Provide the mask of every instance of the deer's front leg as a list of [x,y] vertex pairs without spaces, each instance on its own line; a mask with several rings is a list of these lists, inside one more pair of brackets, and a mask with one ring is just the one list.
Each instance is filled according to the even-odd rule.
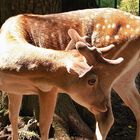
[[110,94],[107,99],[108,101],[108,108],[107,112],[104,112],[97,115],[95,115],[96,121],[96,128],[95,133],[94,140],[105,140],[110,129],[114,122],[114,117],[112,112],[111,101]]
[[57,97],[57,89],[53,88],[55,89],[53,89],[49,92],[45,93],[43,92],[39,94],[40,110],[40,128],[41,140],[48,140],[50,126],[52,122],[53,115],[56,103]]
[[18,140],[18,118],[21,104],[22,100],[22,95],[10,94],[8,94],[9,102],[9,118],[11,123],[12,131],[12,140]]

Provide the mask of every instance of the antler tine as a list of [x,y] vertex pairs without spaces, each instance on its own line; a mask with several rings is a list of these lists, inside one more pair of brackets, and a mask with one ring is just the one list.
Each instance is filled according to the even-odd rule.
[[65,49],[66,51],[71,50],[75,48],[75,42],[72,40],[70,40],[70,41]]
[[75,46],[77,50],[81,48],[86,47],[89,49],[90,47],[87,46],[87,44],[81,41],[78,41]]
[[78,32],[74,29],[69,29],[68,31],[68,35],[71,36],[69,37],[75,41],[79,40],[81,37]]
[[90,51],[94,51],[95,49],[98,50],[99,53],[98,47],[97,49],[95,46],[89,47],[88,45],[87,47]]
[[124,62],[124,58],[120,57],[114,60],[108,59],[103,57],[101,51],[99,51],[96,47],[95,51],[96,49],[96,53],[98,57],[98,58],[101,62],[115,65],[122,63],[123,60]]
[[103,57],[104,61],[110,64],[114,64],[114,65],[122,63],[123,60],[124,62],[124,58],[120,57],[114,60],[107,59]]
[[103,48],[98,48],[98,50],[104,53],[105,52],[109,51],[116,46],[113,44],[110,45]]
[[90,38],[87,36],[85,36],[81,37],[79,33],[74,29],[69,29],[68,31],[68,35],[69,35],[71,39],[67,46],[65,50],[68,51],[66,50],[71,50],[75,48],[75,44],[79,41],[83,42],[87,45],[85,46],[90,46],[90,44],[88,42]]

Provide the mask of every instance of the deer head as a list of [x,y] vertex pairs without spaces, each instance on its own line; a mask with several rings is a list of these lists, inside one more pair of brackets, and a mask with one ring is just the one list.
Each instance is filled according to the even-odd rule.
[[80,74],[78,79],[72,80],[75,82],[70,82],[71,85],[66,86],[68,87],[67,92],[72,93],[71,95],[70,93],[71,98],[83,106],[84,106],[89,109],[89,110],[95,114],[99,113],[100,112],[104,112],[107,110],[107,106],[106,99],[105,95],[101,94],[97,94],[93,91],[96,91],[97,83],[98,79],[98,75],[96,75],[94,71],[95,65],[97,63],[104,64],[115,65],[119,64],[124,60],[121,57],[115,60],[113,60],[107,59],[103,57],[102,53],[109,51],[113,48],[116,47],[112,44],[110,45],[105,48],[97,48],[94,46],[91,47],[89,42],[86,40],[90,38],[86,37],[88,36],[82,37],[78,34],[76,30],[72,29],[71,28],[68,32],[68,33],[71,38],[71,40],[66,48],[66,51],[71,51],[78,50],[80,54],[82,54],[86,59],[86,61],[90,67],[88,67],[86,71],[84,73]]

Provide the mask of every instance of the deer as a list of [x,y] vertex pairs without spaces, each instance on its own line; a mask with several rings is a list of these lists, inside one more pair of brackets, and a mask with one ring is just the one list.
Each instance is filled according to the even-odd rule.
[[[12,140],[18,140],[18,116],[20,109],[22,99],[23,95],[30,95],[34,94],[39,96],[40,108],[40,116],[39,123],[41,138],[41,140],[47,140],[50,126],[52,121],[53,114],[56,103],[58,93],[63,92],[67,93],[71,98],[79,104],[85,107],[94,114],[107,111],[106,100],[105,96],[101,94],[97,95],[94,94],[95,82],[97,79],[97,75],[94,74],[94,66],[92,61],[98,61],[102,64],[112,65],[115,67],[119,65],[123,62],[123,58],[121,57],[112,60],[103,57],[103,53],[110,51],[114,48],[114,45],[109,45],[104,48],[100,48],[92,47],[86,41],[87,36],[81,37],[76,30],[70,29],[70,24],[65,30],[61,28],[61,30],[54,29],[57,26],[52,26],[52,28],[46,26],[50,26],[51,18],[55,16],[50,17],[50,15],[46,16],[36,15],[30,15],[26,14],[9,18],[2,26],[0,32],[0,90],[4,91],[8,94],[9,104],[9,118],[11,123],[12,131]],[[66,38],[62,37],[61,31],[65,31],[69,33],[64,33],[65,37]],[[37,25],[33,24],[37,27],[32,26],[34,20],[38,22]],[[44,25],[39,29],[39,24]],[[60,34],[55,35],[56,32]],[[48,22],[46,19],[49,17]],[[29,20],[32,20],[31,24]],[[42,32],[37,32],[40,30]]]
[[[94,93],[95,94],[101,94],[105,95],[107,102],[108,100],[107,107],[107,111],[99,113],[100,114],[95,114],[96,122],[96,127],[94,139],[101,140],[105,140],[110,129],[114,121],[114,117],[112,111],[110,95],[112,87],[121,98],[127,106],[131,109],[134,114],[137,123],[136,140],[140,140],[140,117],[139,113],[140,109],[140,96],[139,92],[136,87],[135,82],[136,77],[140,71],[140,26],[139,28],[140,22],[140,18],[129,13],[119,10],[111,8],[102,8],[100,9],[96,9],[79,11],[83,13],[88,16],[86,18],[87,22],[91,22],[94,27],[88,30],[91,30],[90,35],[91,41],[91,46],[94,46],[98,48],[108,46],[108,44],[114,44],[115,46],[113,50],[107,52],[104,56],[110,59],[114,59],[117,57],[121,56],[125,59],[121,64],[116,67],[112,67],[112,65],[108,65],[102,64],[102,66],[97,62],[93,60],[94,71],[97,75],[98,79],[95,83],[96,87]],[[71,40],[70,44],[74,44],[75,42]],[[73,50],[73,46],[68,47]],[[84,39],[85,47],[87,45]],[[72,35],[71,31],[68,33]]]
[[[140,18],[129,13],[119,10],[111,8],[101,8],[97,9],[90,9],[80,10],[62,13],[56,14],[43,15],[25,14],[19,15],[11,18],[6,21],[2,28],[8,31],[8,35],[13,34],[11,38],[19,40],[24,38],[27,42],[37,47],[58,50],[64,50],[75,49],[75,44],[80,41],[80,44],[87,46],[90,44],[94,47],[102,49],[107,49],[107,45],[114,44],[115,46],[112,50],[104,53],[103,56],[111,60],[121,56],[125,59],[123,62],[115,66],[109,63],[111,61],[105,62],[106,58],[102,59],[104,61],[98,61],[98,59],[91,60],[89,59],[94,53],[87,53],[87,51],[83,51],[84,54],[89,62],[89,65],[93,65],[94,67],[93,73],[96,73],[96,77],[93,81],[94,81],[94,88],[93,95],[104,95],[107,103],[106,108],[106,112],[101,112],[97,114],[94,114],[96,119],[96,127],[94,139],[101,140],[105,140],[110,129],[114,121],[114,117],[112,111],[110,93],[112,88],[117,92],[127,106],[131,109],[135,116],[137,123],[136,140],[139,140],[140,135],[139,98],[139,93],[135,86],[134,80],[139,71],[140,62],[139,55],[140,57],[139,40],[140,30],[139,26],[140,22]],[[75,29],[77,33],[73,33]],[[69,34],[68,36],[67,31]],[[87,35],[89,38],[88,40]]]

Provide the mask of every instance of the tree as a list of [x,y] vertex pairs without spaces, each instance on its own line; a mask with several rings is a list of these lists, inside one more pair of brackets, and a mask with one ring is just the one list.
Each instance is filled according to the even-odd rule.
[[[78,9],[81,9],[94,7],[98,7],[95,0],[76,0],[78,1],[70,0],[29,0],[31,1],[23,0],[1,0],[0,3],[0,24],[2,24],[5,20],[11,16],[23,13],[36,13],[40,14],[53,13]],[[92,132],[90,126],[89,128],[89,123],[91,126],[92,115],[85,109],[75,103],[67,96],[63,94],[59,97],[56,109],[56,114],[54,117],[53,127],[55,128],[56,132],[56,137],[60,136],[60,135],[63,131],[67,137],[67,139],[69,139],[69,135],[72,131],[74,133],[72,134],[83,136],[88,138],[92,137]],[[38,101],[37,97],[33,96],[28,97],[26,95],[23,100],[23,102],[21,112],[22,115],[31,115],[38,114]],[[59,127],[64,130],[59,133],[58,126],[55,124],[60,124]],[[89,120],[88,118],[84,116],[88,116]],[[93,120],[92,123],[93,125]]]
[[97,8],[98,6],[96,2],[96,0],[75,0],[77,1],[73,0],[62,0],[62,10],[63,12],[68,11],[70,11],[78,9],[94,8]]
[[116,0],[115,1],[113,0],[98,0],[98,1],[100,5],[100,7],[115,7],[116,5]]
[[139,17],[140,15],[140,0],[139,1]]
[[114,3],[114,8],[117,8],[117,0],[115,0]]
[[62,10],[61,4],[62,6],[61,0],[21,0],[23,1],[19,0],[0,0],[0,23],[2,24],[8,17],[23,13],[34,13],[43,14],[52,13],[61,12]]
[[135,15],[138,15],[139,7],[139,0],[121,0],[120,3],[119,7],[120,9],[131,13]]

